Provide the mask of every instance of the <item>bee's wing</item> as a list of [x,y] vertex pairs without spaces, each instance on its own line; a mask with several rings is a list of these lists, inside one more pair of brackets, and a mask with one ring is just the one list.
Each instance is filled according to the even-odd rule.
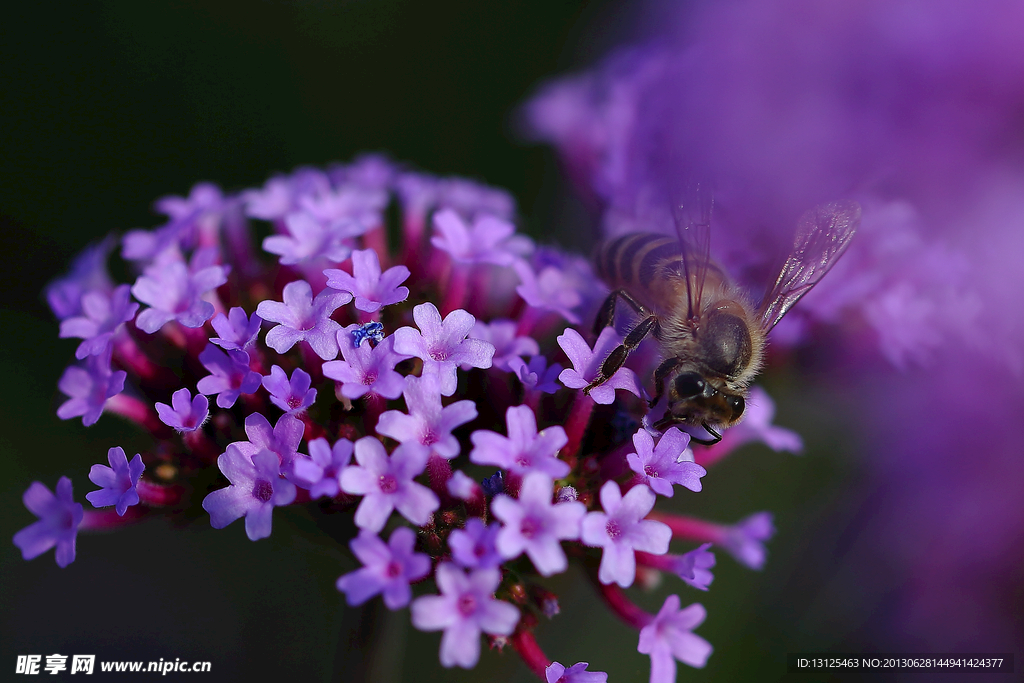
[[820,281],[845,251],[855,233],[860,221],[861,209],[857,202],[845,201],[820,205],[804,214],[800,219],[792,252],[787,258],[774,284],[761,303],[758,312],[762,328],[766,332],[772,329],[798,300]]
[[675,224],[681,247],[683,274],[687,283],[688,309],[688,318],[693,318],[700,314],[702,294],[710,258],[710,223],[714,197],[705,185],[691,184],[686,188],[685,195],[675,206]]

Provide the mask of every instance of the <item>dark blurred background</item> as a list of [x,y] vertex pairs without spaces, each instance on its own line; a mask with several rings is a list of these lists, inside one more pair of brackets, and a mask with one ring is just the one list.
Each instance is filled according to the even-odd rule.
[[[536,237],[579,244],[588,226],[565,223],[574,213],[552,151],[517,143],[509,115],[542,79],[589,64],[630,31],[631,13],[618,2],[427,3],[404,0],[341,2],[213,2],[158,0],[152,2],[24,3],[7,10],[0,31],[0,154],[3,160],[0,207],[3,236],[3,323],[0,508],[5,544],[0,555],[0,679],[11,677],[17,654],[96,654],[100,660],[211,660],[213,681],[272,677],[309,681],[429,681],[532,680],[513,653],[485,653],[476,671],[443,671],[436,660],[440,634],[419,634],[408,625],[408,612],[347,608],[333,582],[355,567],[345,548],[325,544],[302,510],[276,512],[272,538],[249,543],[239,523],[217,532],[204,520],[180,529],[154,521],[109,534],[80,534],[77,561],[62,571],[49,553],[25,563],[9,538],[35,519],[21,504],[21,494],[34,479],[52,488],[61,474],[72,477],[78,502],[91,487],[86,473],[114,445],[146,447],[127,425],[108,415],[87,430],[78,419],[59,421],[57,383],[78,342],[62,339],[40,292],[84,246],[111,232],[160,224],[151,202],[208,179],[228,190],[260,185],[270,174],[379,151],[433,173],[466,175],[510,190],[519,201],[522,225]],[[710,473],[700,498],[676,499],[676,506],[728,523],[761,509],[775,510],[779,529],[765,571],[751,573],[720,552],[715,582],[707,595],[674,584],[640,600],[655,611],[670,588],[706,605],[710,616],[699,632],[717,648],[705,671],[680,668],[680,680],[775,680],[784,678],[787,651],[842,650],[857,641],[861,619],[879,606],[858,604],[856,585],[836,576],[846,545],[845,524],[860,504],[855,449],[843,417],[855,411],[839,375],[826,387],[812,380],[828,369],[829,356],[819,354],[767,374],[764,384],[779,401],[778,422],[804,435],[808,452],[799,458],[751,446]],[[635,652],[637,634],[615,622],[577,572],[549,583],[562,596],[563,614],[537,632],[549,655],[565,664],[584,660],[616,681],[646,681],[650,660]]]

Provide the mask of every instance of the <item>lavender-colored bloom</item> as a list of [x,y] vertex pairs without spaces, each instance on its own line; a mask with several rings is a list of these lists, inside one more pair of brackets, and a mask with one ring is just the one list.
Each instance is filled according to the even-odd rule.
[[140,305],[129,300],[130,290],[129,285],[121,285],[109,293],[98,291],[85,292],[81,298],[81,306],[83,315],[64,319],[60,326],[60,338],[76,337],[85,340],[76,348],[75,356],[80,360],[90,355],[100,355],[106,351],[113,336],[123,324],[134,317]]
[[296,486],[281,477],[280,463],[277,455],[269,450],[262,450],[249,457],[234,443],[218,459],[218,466],[231,485],[208,494],[201,505],[210,515],[212,527],[220,529],[244,515],[246,532],[249,539],[253,541],[270,536],[273,507],[290,504],[296,496]]
[[98,420],[108,399],[118,394],[123,390],[127,373],[123,371],[112,371],[110,365],[110,352],[96,356],[87,356],[85,367],[73,366],[66,369],[58,383],[59,390],[70,398],[57,408],[57,416],[61,419],[69,419],[80,415],[84,426],[90,426]]
[[801,437],[795,432],[772,424],[775,411],[774,402],[762,388],[756,386],[751,389],[750,396],[746,403],[746,408],[743,421],[723,433],[722,443],[716,447],[729,450],[750,442],[762,442],[776,452],[785,451],[796,453],[802,452],[803,445]]
[[173,219],[182,219],[196,216],[198,214],[217,212],[221,210],[224,204],[224,196],[219,187],[212,183],[206,182],[195,183],[191,189],[188,197],[182,197],[174,195],[163,196],[154,203],[154,207],[160,212]]
[[554,363],[549,366],[545,357],[540,355],[534,355],[527,364],[518,356],[511,358],[508,362],[509,370],[515,373],[526,388],[543,393],[556,393],[561,387],[556,381],[563,369],[560,364]]
[[393,336],[389,336],[375,346],[357,344],[352,337],[353,333],[359,330],[359,325],[352,325],[337,332],[337,341],[341,354],[345,360],[325,362],[322,367],[325,376],[341,383],[341,395],[349,399],[357,399],[372,391],[389,399],[394,399],[401,395],[405,386],[406,378],[394,370],[397,363],[410,357],[394,351],[395,340]]
[[352,275],[340,269],[328,269],[323,271],[328,280],[326,286],[351,293],[355,298],[355,306],[359,311],[374,312],[385,306],[407,300],[409,293],[409,288],[400,286],[410,275],[409,269],[402,265],[394,266],[382,273],[378,255],[373,249],[353,251],[352,256]]
[[725,529],[723,537],[719,544],[727,550],[736,560],[752,569],[759,570],[763,567],[766,557],[766,550],[763,542],[769,540],[775,532],[771,512],[760,512],[745,518],[731,527]]
[[700,590],[707,591],[714,577],[710,569],[716,565],[716,559],[714,554],[708,551],[712,544],[707,542],[697,548],[682,555],[672,557],[672,571],[689,585]]
[[480,340],[466,338],[475,323],[475,318],[464,310],[458,309],[451,312],[442,320],[436,307],[430,302],[415,306],[413,316],[419,330],[405,326],[395,332],[395,351],[422,359],[424,363],[424,374],[437,374],[440,382],[442,396],[451,396],[457,388],[456,370],[460,364],[483,369],[491,367],[494,348],[491,344]]
[[543,472],[532,472],[524,476],[518,500],[503,494],[496,495],[490,504],[493,515],[504,524],[498,536],[496,545],[499,553],[506,559],[513,559],[525,552],[541,575],[548,576],[564,571],[567,566],[567,559],[560,545],[560,540],[574,540],[580,537],[580,523],[586,512],[585,506],[578,502],[552,504],[553,480]]
[[588,663],[582,662],[573,665],[567,668],[557,662],[552,662],[545,670],[545,676],[547,683],[606,683],[608,678],[608,674],[603,672],[593,672],[587,671]]
[[353,452],[353,443],[347,439],[339,439],[332,448],[324,437],[308,441],[309,457],[297,455],[292,461],[292,480],[300,486],[309,490],[310,498],[315,499],[325,496],[331,498],[338,496],[340,489],[339,480],[341,471],[350,464]]
[[98,464],[92,466],[89,475],[90,481],[103,488],[86,494],[87,499],[95,508],[114,506],[118,515],[123,516],[128,507],[139,503],[139,497],[136,489],[139,479],[145,468],[140,454],[136,454],[130,464],[122,447],[115,447],[108,450],[109,467]]
[[349,605],[359,605],[378,594],[382,594],[385,605],[392,611],[407,606],[412,598],[410,583],[423,578],[429,574],[431,567],[430,556],[414,552],[416,533],[407,527],[399,527],[393,531],[386,545],[375,533],[364,530],[349,543],[353,553],[364,565],[362,569],[341,576],[336,583],[338,590],[345,593]]
[[154,333],[173,319],[187,328],[199,328],[214,315],[214,306],[201,297],[227,281],[227,267],[214,265],[202,268],[192,273],[183,261],[171,261],[148,267],[131,288],[131,292],[138,300],[151,307],[141,311],[136,318],[136,327],[147,333]]
[[191,247],[194,242],[195,223],[186,217],[172,220],[166,224],[154,230],[130,230],[122,237],[122,258],[131,261],[155,263],[165,263],[169,260],[180,259],[181,252]]
[[[560,381],[569,388],[582,389],[595,379],[605,358],[622,342],[622,338],[612,327],[605,327],[599,336],[592,351],[584,339],[573,328],[567,328],[564,333],[556,338],[558,343],[573,364],[574,368],[563,370],[559,376]],[[641,390],[635,373],[623,366],[601,385],[591,390],[589,395],[597,404],[611,404],[614,400],[615,389],[624,389],[640,397]]]
[[209,416],[209,402],[205,395],[199,392],[193,400],[191,393],[186,387],[172,393],[171,406],[161,402],[155,402],[155,408],[161,421],[179,432],[192,432],[202,426]]
[[642,427],[633,436],[633,441],[636,452],[627,455],[627,462],[631,470],[639,474],[642,482],[650,487],[655,493],[671,498],[674,493],[673,484],[677,484],[695,492],[701,491],[702,487],[700,479],[707,474],[705,468],[693,462],[693,453],[688,447],[690,439],[689,435],[672,426],[664,433],[655,447],[653,437]]
[[305,411],[316,399],[316,389],[310,389],[311,379],[310,375],[300,368],[295,369],[290,380],[284,370],[275,364],[271,369],[271,375],[262,377],[262,385],[270,394],[271,402],[289,414],[297,414]]
[[616,481],[608,481],[600,489],[600,498],[604,512],[592,512],[587,514],[581,525],[581,539],[585,544],[604,548],[599,570],[599,579],[603,584],[617,583],[624,588],[633,584],[636,570],[635,550],[660,555],[667,552],[672,535],[671,529],[662,522],[644,519],[653,508],[657,496],[648,487],[641,485],[634,486],[623,496]]
[[527,354],[534,356],[539,353],[539,344],[530,336],[516,336],[517,322],[510,320],[495,320],[487,325],[478,321],[473,327],[468,336],[473,339],[479,339],[492,344],[495,348],[492,365],[497,368],[506,372],[512,372],[515,360],[522,364],[521,356]]
[[458,401],[442,408],[438,378],[432,374],[418,378],[410,376],[406,381],[403,393],[409,414],[394,410],[380,414],[376,429],[379,434],[390,437],[402,443],[417,443],[443,458],[450,459],[457,457],[460,451],[458,439],[451,434],[452,430],[475,419],[478,415],[476,404],[470,400]]
[[484,493],[482,487],[475,481],[461,470],[456,470],[448,481],[447,486],[448,493],[454,497],[461,500],[467,501],[475,499],[482,499]]
[[468,569],[481,569],[501,566],[503,560],[496,548],[496,539],[502,525],[495,523],[485,526],[482,520],[474,516],[466,520],[465,528],[453,530],[448,539],[448,545],[451,550],[453,559],[461,566]]
[[488,263],[500,266],[510,266],[517,256],[529,252],[533,245],[526,237],[514,236],[515,228],[511,223],[492,215],[484,214],[478,215],[470,227],[453,209],[445,209],[434,214],[433,219],[435,234],[431,239],[433,246],[448,253],[455,262],[467,264]]
[[347,241],[352,235],[324,225],[306,212],[288,213],[284,220],[289,235],[273,235],[265,238],[262,245],[265,251],[279,255],[281,264],[286,265],[307,264],[318,260],[335,263],[346,260],[351,253],[351,245]]
[[268,420],[261,413],[253,413],[245,419],[245,431],[249,441],[233,442],[230,446],[235,447],[241,454],[253,457],[260,452],[266,450],[275,453],[284,472],[288,472],[291,464],[297,454],[297,449],[304,432],[304,425],[300,420],[289,414],[282,415],[272,429]]
[[470,436],[474,447],[470,454],[470,461],[482,465],[494,465],[520,475],[533,471],[543,472],[554,479],[563,477],[570,472],[569,464],[558,459],[558,451],[568,443],[568,438],[563,427],[557,425],[545,428],[538,433],[535,413],[527,406],[512,406],[505,412],[509,437],[487,430],[477,430]]
[[224,352],[212,344],[208,344],[198,357],[205,368],[212,374],[202,378],[197,383],[197,391],[206,395],[217,395],[217,406],[226,409],[233,406],[241,394],[251,394],[259,389],[262,379],[260,374],[250,369],[248,354],[244,351],[234,349]]
[[258,335],[262,320],[255,312],[251,317],[247,317],[243,308],[239,307],[232,307],[227,316],[222,313],[215,316],[211,323],[219,337],[211,338],[211,342],[226,350],[244,350],[254,343]]
[[40,519],[14,534],[13,542],[20,549],[25,560],[30,560],[56,546],[55,558],[59,567],[65,567],[75,559],[75,544],[78,528],[84,517],[83,505],[74,502],[71,481],[66,477],[60,477],[56,487],[56,495],[40,482],[33,482],[23,495],[23,503],[28,510]]
[[329,226],[330,230],[346,237],[354,237],[365,233],[382,222],[382,212],[388,201],[387,192],[380,188],[373,188],[351,184],[347,184],[336,189],[327,191],[320,190],[298,195],[298,203],[301,208],[322,223]]
[[286,284],[283,291],[283,303],[274,301],[262,301],[257,307],[257,312],[264,320],[280,323],[266,334],[266,344],[279,353],[285,353],[300,341],[306,341],[318,356],[325,360],[330,360],[338,356],[337,331],[342,327],[329,317],[336,309],[352,300],[351,294],[325,288],[313,299],[311,286],[303,279]]
[[511,635],[520,617],[519,610],[509,603],[495,599],[493,595],[501,580],[501,572],[496,568],[476,570],[467,575],[453,564],[443,563],[437,567],[436,581],[441,594],[437,596],[425,596],[415,599],[411,606],[412,623],[418,629],[425,631],[444,630],[440,651],[440,663],[446,667],[458,666],[469,669],[475,666],[479,658],[481,632],[501,636]]
[[650,683],[674,683],[676,679],[675,659],[696,668],[703,668],[713,649],[709,642],[691,632],[706,619],[706,611],[701,604],[695,603],[681,610],[679,596],[670,594],[655,619],[640,631],[638,651],[651,656],[651,672]]
[[413,524],[421,526],[429,522],[433,512],[439,508],[440,502],[435,494],[428,488],[413,481],[414,477],[423,472],[428,458],[428,450],[416,444],[401,444],[389,457],[384,447],[376,437],[368,436],[355,441],[354,450],[357,465],[351,465],[342,470],[340,478],[341,489],[347,493],[364,496],[356,512],[354,520],[356,525],[365,530],[377,533],[383,528],[389,515],[395,509]]
[[563,271],[554,266],[546,266],[536,273],[531,265],[522,260],[518,260],[512,265],[522,281],[515,291],[532,307],[557,313],[573,324],[579,324],[582,320],[573,310],[582,303],[583,299],[578,291],[573,286]]
[[55,280],[48,285],[45,292],[48,304],[58,319],[62,320],[79,315],[82,311],[81,299],[84,293],[92,291],[106,293],[112,290],[113,286],[106,268],[106,261],[114,242],[112,234],[100,242],[89,246],[76,256],[68,274]]

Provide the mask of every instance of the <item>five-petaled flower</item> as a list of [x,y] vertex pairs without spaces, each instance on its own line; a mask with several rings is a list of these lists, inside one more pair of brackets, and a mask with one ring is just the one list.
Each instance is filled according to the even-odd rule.
[[459,365],[485,369],[491,367],[495,347],[486,341],[466,338],[476,321],[470,313],[460,309],[451,312],[443,320],[435,306],[429,302],[415,306],[413,316],[419,330],[409,327],[400,328],[395,333],[395,352],[423,359],[425,374],[429,373],[438,375],[442,395],[450,396],[455,392],[457,385],[456,371]]
[[393,611],[408,605],[412,597],[410,583],[423,578],[429,574],[431,566],[429,555],[414,552],[416,537],[414,532],[407,527],[399,527],[393,531],[389,540],[386,544],[374,533],[364,530],[349,543],[353,553],[365,566],[337,579],[337,589],[345,593],[349,605],[359,605],[375,595],[382,594],[385,605]]
[[103,488],[86,494],[86,499],[95,507],[115,506],[118,515],[123,516],[129,506],[139,503],[139,496],[136,489],[141,475],[145,468],[140,454],[136,454],[129,464],[124,450],[120,447],[115,447],[108,450],[109,467],[99,464],[93,465],[89,474],[90,481]]
[[636,566],[635,550],[659,555],[667,552],[672,535],[670,528],[662,522],[644,519],[653,508],[657,496],[645,485],[634,486],[623,497],[616,482],[608,481],[600,489],[600,499],[604,512],[589,512],[582,521],[581,538],[585,544],[604,548],[597,578],[604,584],[616,583],[623,587],[631,586],[635,578]]
[[14,544],[19,547],[25,560],[30,560],[56,546],[55,558],[59,567],[65,567],[75,559],[75,542],[78,529],[84,517],[83,505],[74,502],[71,481],[66,477],[60,477],[56,487],[56,495],[40,482],[33,482],[23,495],[23,504],[40,519],[17,532],[14,537]]
[[231,485],[212,492],[205,497],[201,506],[210,514],[211,525],[219,530],[244,515],[246,534],[252,541],[268,537],[271,532],[273,507],[290,504],[296,496],[296,486],[281,477],[280,463],[276,454],[266,449],[261,450],[250,457],[232,443],[218,459],[218,466]]
[[354,523],[361,528],[376,533],[380,532],[391,513],[395,509],[413,524],[425,525],[440,504],[436,495],[430,489],[412,480],[425,469],[429,452],[425,447],[414,443],[400,444],[389,457],[382,443],[376,437],[368,436],[355,441],[354,450],[356,464],[343,469],[340,476],[340,488],[347,493],[364,496],[355,514]]

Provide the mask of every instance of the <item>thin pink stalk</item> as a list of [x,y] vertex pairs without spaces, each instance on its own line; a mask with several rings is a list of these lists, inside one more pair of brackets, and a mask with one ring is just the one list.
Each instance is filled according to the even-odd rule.
[[622,588],[614,584],[605,585],[598,583],[598,587],[605,602],[614,614],[627,624],[639,630],[648,625],[656,617],[645,611],[629,600]]
[[677,540],[688,540],[720,544],[725,536],[725,526],[690,517],[662,512],[652,512],[647,518],[662,522],[669,526],[672,531],[673,537]]
[[543,681],[547,681],[545,671],[551,663],[540,647],[535,638],[532,631],[521,629],[512,635],[511,644],[527,666]]
[[578,453],[595,404],[592,398],[578,391],[565,424],[565,429],[568,439],[568,443],[562,452],[567,456],[572,456]]
[[135,422],[156,436],[165,437],[170,436],[170,427],[161,422],[154,408],[148,404],[137,398],[122,393],[109,398],[104,405],[104,410],[121,416]]

